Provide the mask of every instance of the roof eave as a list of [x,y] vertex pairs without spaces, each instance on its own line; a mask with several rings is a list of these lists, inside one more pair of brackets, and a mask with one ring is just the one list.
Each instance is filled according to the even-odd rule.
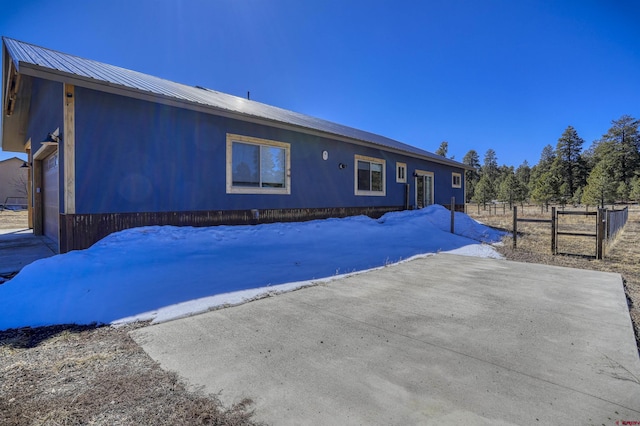
[[469,167],[456,161],[444,158],[440,159],[368,141],[294,124],[241,112],[220,108],[214,106],[169,96],[109,82],[103,80],[99,80],[24,62],[19,63],[21,73],[34,77],[72,84],[86,88],[129,97],[152,102],[159,102],[166,105],[189,109],[234,119],[238,119],[252,122],[324,137],[330,136],[341,141],[372,147],[430,161],[436,163],[469,170]]

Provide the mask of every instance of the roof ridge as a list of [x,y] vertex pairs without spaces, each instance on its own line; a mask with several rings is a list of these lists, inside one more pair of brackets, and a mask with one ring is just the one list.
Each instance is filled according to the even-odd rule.
[[240,115],[284,124],[350,139],[427,158],[438,163],[443,163],[466,169],[462,163],[439,156],[433,153],[388,137],[291,110],[200,86],[193,86],[138,71],[59,51],[8,37],[2,36],[3,43],[7,49],[13,61],[67,74],[72,78],[91,79],[101,84],[130,89],[143,93],[171,98],[189,104],[195,104]]

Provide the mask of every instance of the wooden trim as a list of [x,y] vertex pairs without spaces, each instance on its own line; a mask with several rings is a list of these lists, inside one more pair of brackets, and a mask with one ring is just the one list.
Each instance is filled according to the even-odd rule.
[[44,235],[43,218],[43,199],[42,195],[43,175],[43,168],[42,159],[37,159],[34,154],[32,164],[34,187],[33,223],[33,229],[34,235]]
[[[291,150],[290,144],[282,142],[240,135],[234,134],[227,134],[226,139],[226,194],[263,194],[290,195],[291,191],[291,172],[290,168]],[[246,187],[241,187],[233,186],[233,162],[232,158],[233,146],[233,142],[237,142],[255,145],[260,147],[264,146],[281,148],[285,150],[285,188]]]
[[63,156],[64,168],[63,187],[64,193],[63,197],[64,203],[64,213],[72,214],[76,212],[75,193],[75,103],[74,86],[69,84],[64,84],[64,91],[63,95],[64,103],[64,109],[63,116],[64,120],[63,139]]
[[33,230],[33,203],[32,199],[33,191],[33,158],[31,154],[31,138],[25,143],[25,151],[27,155],[27,162],[29,166],[27,170],[27,200],[28,222],[28,228]]
[[383,207],[354,207],[249,210],[201,211],[161,212],[117,213],[93,214],[60,214],[60,253],[87,248],[111,233],[134,227],[163,225],[203,227],[221,225],[247,225],[263,223],[306,221],[310,220],[363,215],[378,218],[388,212],[403,210],[401,206],[387,206]]
[[58,149],[58,145],[55,143],[42,143],[42,145],[38,150],[37,152],[33,154],[33,156],[34,160],[41,161],[50,155]]
[[[462,174],[457,172],[452,172],[452,188],[462,188]],[[460,182],[459,184],[455,184],[455,179],[456,175],[458,177]]]
[[12,116],[15,106],[15,102],[17,97],[17,93],[19,88],[21,75],[16,70],[14,62],[9,58],[9,64],[7,72],[5,91],[4,95],[4,105],[3,103],[5,109],[4,114],[7,116]]
[[[408,167],[407,169],[407,164],[403,162],[396,162],[396,166],[395,175],[396,183],[407,183],[407,173]],[[401,179],[398,175],[399,169],[403,167],[403,176]]]
[[20,75],[16,69],[15,65],[7,53],[5,58],[8,62],[7,73],[6,79],[4,80],[2,85],[4,90],[2,96],[4,100],[3,104],[4,108],[3,115],[8,117],[12,114],[15,107],[16,96],[17,96],[20,85]]
[[[378,158],[365,156],[356,154],[354,157],[354,195],[359,196],[377,196],[381,197],[386,196],[386,185],[387,175],[386,164],[386,160]],[[358,190],[358,161],[373,163],[382,165],[382,182],[383,186],[382,191],[364,190]],[[397,169],[393,171],[397,173]]]

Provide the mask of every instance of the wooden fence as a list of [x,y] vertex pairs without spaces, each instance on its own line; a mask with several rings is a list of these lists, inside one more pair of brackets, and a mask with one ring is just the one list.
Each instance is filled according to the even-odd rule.
[[[559,250],[558,236],[565,236],[595,239],[595,253],[594,257],[597,259],[603,259],[604,255],[604,246],[606,242],[611,242],[617,234],[624,226],[628,219],[628,206],[621,210],[613,210],[598,209],[595,211],[577,211],[559,210],[554,207],[551,208],[551,214],[549,219],[532,218],[518,217],[518,208],[514,205],[513,212],[513,249],[517,248],[518,228],[518,222],[550,223],[551,245],[551,253],[555,255],[562,254],[575,255],[576,253],[563,252]],[[593,232],[581,230],[575,231],[563,218],[566,216],[595,216],[595,220],[590,226]]]
[[617,234],[624,226],[628,220],[629,212],[628,206],[620,210],[606,210],[605,239],[608,241],[612,240]]

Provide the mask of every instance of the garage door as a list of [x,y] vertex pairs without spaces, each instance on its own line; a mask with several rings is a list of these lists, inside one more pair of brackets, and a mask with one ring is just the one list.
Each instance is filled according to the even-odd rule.
[[59,190],[58,167],[58,153],[55,152],[43,160],[43,210],[44,234],[51,239],[57,242],[59,237]]

